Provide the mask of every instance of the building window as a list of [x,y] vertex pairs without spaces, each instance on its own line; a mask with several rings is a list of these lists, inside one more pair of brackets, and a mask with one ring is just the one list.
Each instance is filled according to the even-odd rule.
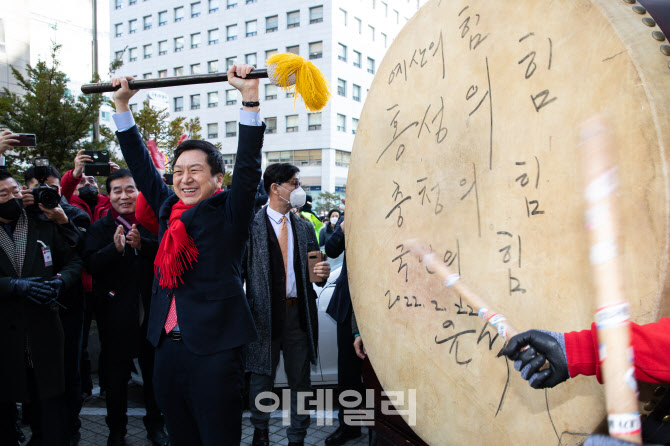
[[288,29],[298,27],[300,26],[300,12],[299,10],[297,11],[292,11],[287,13],[287,27]]
[[349,167],[351,154],[349,152],[339,151],[341,150],[336,150],[336,158],[335,162],[336,166],[345,167]]
[[135,19],[129,21],[129,34],[132,34],[137,32],[137,20]]
[[342,22],[345,27],[347,26],[347,11],[345,10],[340,8],[339,10]]
[[230,58],[226,58],[226,70],[230,69],[236,62],[236,58],[234,57],[228,57]]
[[384,7],[384,11],[385,17],[388,17],[388,4],[384,2],[382,2],[382,6]]
[[385,33],[381,33],[382,39],[383,37],[384,48],[387,48],[387,35]]
[[195,94],[190,96],[190,106],[191,110],[199,109],[200,107],[200,94]]
[[298,115],[287,115],[286,118],[286,132],[289,133],[294,132],[298,132],[299,128],[299,119]]
[[144,16],[143,19],[143,28],[144,30],[148,30],[152,28],[152,16],[150,15],[148,16]]
[[346,132],[346,117],[345,115],[337,114],[337,131],[344,132]]
[[237,122],[235,121],[229,121],[225,123],[226,129],[226,137],[232,137],[236,136],[237,132]]
[[309,9],[310,23],[311,24],[323,22],[323,6],[315,6],[317,7],[312,7]]
[[360,102],[361,100],[361,88],[359,85],[353,84],[352,91],[352,96],[353,100]]
[[319,113],[308,113],[308,130],[320,130],[322,125],[322,115],[319,111]]
[[174,21],[177,22],[182,21],[184,18],[184,7],[177,7],[175,8],[174,9]]
[[396,10],[394,10],[394,12],[396,20],[396,24],[399,24],[399,12]]
[[372,74],[376,73],[375,72],[375,63],[374,59],[368,57],[367,60],[367,71]]
[[226,167],[231,171],[235,163],[236,158],[236,154],[223,154],[222,157],[223,157],[223,161]]
[[352,134],[356,134],[358,124],[359,120],[360,119],[354,118],[352,118]]
[[152,73],[144,73],[143,75],[143,79],[148,79],[152,78]]
[[201,2],[196,2],[191,4],[191,18],[195,18],[200,16],[201,14]]
[[251,21],[247,21],[245,24],[246,37],[250,37],[258,35],[257,34],[257,20],[253,20]]
[[117,23],[119,24],[115,24],[115,37],[120,37],[123,35],[122,28],[123,24],[121,23]]
[[369,25],[368,25],[370,32],[372,42],[373,41],[375,41],[375,28],[373,26]]
[[209,13],[214,13],[218,11],[219,9],[219,0],[208,0],[209,9]]
[[136,103],[134,104],[129,104],[129,106],[131,113],[135,114],[137,112],[138,108]]
[[174,100],[174,111],[177,112],[182,111],[183,109],[183,97],[175,97]]
[[362,20],[358,18],[355,17],[356,25],[357,29],[359,34],[362,34]]
[[226,90],[226,105],[233,105],[237,103],[237,90],[235,89],[228,89],[230,90]]
[[237,5],[237,0],[227,0],[227,9],[231,9],[236,7]]
[[266,117],[264,121],[265,121],[266,127],[265,133],[268,134],[272,134],[276,133],[277,129],[277,118],[275,117]]
[[159,78],[163,78],[167,77],[167,70],[159,70],[158,72],[158,76]]
[[237,26],[236,24],[234,25],[229,25],[226,27],[227,31],[227,41],[232,41],[237,39]]
[[356,67],[361,68],[362,58],[362,57],[361,53],[355,50],[353,50],[354,55],[353,60],[353,65]]
[[207,93],[208,101],[208,108],[213,108],[218,106],[218,92],[209,92]]
[[338,59],[346,62],[347,60],[347,46],[343,45],[342,43],[338,43]]
[[246,0],[246,4],[250,4],[257,3],[257,0]]
[[201,67],[200,63],[196,63],[198,64],[191,64],[190,67],[190,72],[192,75],[196,75],[201,73]]
[[165,41],[159,41],[158,44],[158,54],[159,56],[167,54],[167,40],[163,40]]
[[115,0],[115,9],[122,9],[123,6],[122,1],[123,0]]
[[181,67],[175,67],[174,70],[174,76],[183,76],[184,72],[183,71],[183,66],[179,66]]
[[277,54],[278,54],[278,49],[273,49],[271,50],[266,50],[265,55],[265,59],[266,61],[273,56]]
[[151,58],[152,54],[152,45],[150,44],[143,46],[143,57],[144,59],[148,59]]
[[214,73],[218,72],[218,60],[214,60],[212,61],[208,61],[208,73]]
[[137,3],[137,0],[129,0],[129,6],[134,5]]
[[218,123],[209,123],[208,125],[207,123],[207,128],[208,138],[211,139],[218,138]]
[[277,99],[277,86],[273,84],[269,83],[265,85],[265,100],[272,100]]
[[167,11],[162,11],[158,13],[158,27],[163,26],[167,24]]
[[122,60],[124,51],[119,51],[115,52],[115,59],[118,60]]
[[174,50],[175,52],[179,52],[183,50],[184,42],[184,38],[182,37],[177,37],[175,38],[174,39]]
[[342,79],[338,79],[337,90],[338,95],[347,97],[346,96],[346,81]]
[[132,62],[137,60],[137,48],[130,48],[129,51],[129,61]]
[[249,65],[253,65],[255,67],[257,63],[257,57],[256,53],[250,53],[245,55],[245,63]]
[[275,15],[274,16],[266,17],[266,33],[275,32],[278,30],[278,17],[279,16]]
[[208,31],[208,44],[210,45],[217,44],[219,41],[219,29],[217,28],[218,29],[213,29]]
[[315,42],[309,43],[309,59],[318,59],[322,58],[323,48],[322,40],[318,42]]
[[294,45],[296,46],[290,46],[286,48],[286,52],[291,53],[298,55],[299,55],[299,45]]
[[199,47],[201,42],[201,34],[199,33],[195,33],[190,36],[191,43],[190,45],[191,49],[194,49]]

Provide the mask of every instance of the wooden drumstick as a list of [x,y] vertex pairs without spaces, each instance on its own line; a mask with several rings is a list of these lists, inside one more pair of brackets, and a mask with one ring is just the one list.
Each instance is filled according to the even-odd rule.
[[[271,57],[266,61],[267,69],[259,69],[251,71],[247,76],[248,79],[268,78],[271,83],[287,90],[293,86],[297,94],[302,97],[307,108],[311,111],[318,111],[325,107],[330,97],[327,81],[321,72],[312,63],[297,55],[290,53],[280,53]],[[227,73],[212,73],[208,74],[132,80],[128,82],[129,88],[133,90],[146,89],[227,81]],[[120,88],[120,85],[115,87],[109,82],[104,83],[86,84],[81,87],[82,93],[87,94],[112,92]]]
[[606,400],[610,436],[641,445],[641,424],[637,400],[637,384],[634,374],[633,351],[631,340],[629,304],[623,292],[623,268],[619,259],[619,217],[615,192],[618,187],[618,176],[613,154],[611,136],[603,117],[595,116],[584,123],[581,129],[582,147],[582,175],[584,179],[587,207],[585,213],[585,224],[590,240],[590,259],[596,294],[595,299],[596,306],[595,317]]
[[408,248],[422,260],[426,268],[435,271],[435,277],[438,277],[447,287],[452,289],[468,301],[478,311],[478,315],[497,329],[498,334],[506,340],[519,333],[506,319],[503,315],[499,313],[484,299],[471,290],[460,277],[457,273],[452,272],[444,263],[436,259],[434,254],[428,251],[423,243],[417,239],[411,239],[404,243]]

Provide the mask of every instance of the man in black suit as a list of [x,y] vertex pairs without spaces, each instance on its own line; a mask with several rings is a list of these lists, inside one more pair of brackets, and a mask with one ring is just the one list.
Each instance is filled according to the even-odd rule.
[[40,219],[27,215],[23,208],[21,192],[15,179],[5,172],[0,172],[0,349],[3,355],[3,365],[0,369],[0,440],[7,442],[16,434],[11,413],[5,413],[15,401],[30,400],[32,408],[30,421],[33,432],[33,445],[68,445],[65,423],[63,348],[63,330],[58,314],[58,300],[62,290],[71,286],[79,279],[82,266],[81,260],[74,250],[70,248],[57,224],[47,219]]
[[153,263],[158,245],[156,237],[140,224],[135,215],[138,191],[129,170],[121,169],[112,173],[107,179],[107,188],[112,207],[107,215],[93,223],[88,230],[83,254],[86,268],[91,274],[95,283],[94,292],[95,309],[101,341],[101,365],[105,371],[104,386],[107,410],[106,421],[110,430],[107,446],[120,446],[125,444],[127,417],[127,387],[133,365],[133,358],[138,357],[143,380],[144,400],[147,413],[143,420],[147,431],[147,437],[156,445],[166,445],[168,439],[163,430],[163,420],[155,400],[152,375],[154,366],[154,349],[146,339],[147,324],[146,320],[149,313],[153,278]]
[[[326,311],[337,323],[338,365],[338,394],[348,390],[362,392],[363,388],[361,378],[362,360],[357,356],[353,346],[354,341],[351,322],[353,310],[348,282],[346,254],[345,254],[341,271],[336,282],[336,286]],[[344,411],[340,409],[338,413],[339,427],[335,432],[326,438],[325,442],[326,446],[339,446],[361,435],[360,426],[351,426],[346,424],[344,417]],[[332,258],[338,257],[345,249],[344,226],[344,217],[341,217],[338,222],[334,231],[325,246],[326,254]]]
[[256,333],[241,281],[240,272],[256,190],[261,176],[261,151],[265,126],[258,117],[258,79],[243,79],[254,67],[242,64],[228,69],[228,82],[241,92],[243,109],[240,113],[238,150],[230,190],[221,191],[225,165],[220,152],[208,141],[186,140],[177,147],[172,165],[174,192],[167,187],[156,170],[129,111],[129,101],[135,92],[130,90],[126,78],[114,78],[111,83],[122,87],[113,94],[117,113],[114,117],[118,130],[117,135],[122,151],[139,188],[159,221],[159,247],[155,263],[156,269],[147,337],[156,348],[154,382],[158,403],[165,417],[171,446],[206,446],[238,445],[241,439],[242,393],[243,380],[242,346],[256,339]]

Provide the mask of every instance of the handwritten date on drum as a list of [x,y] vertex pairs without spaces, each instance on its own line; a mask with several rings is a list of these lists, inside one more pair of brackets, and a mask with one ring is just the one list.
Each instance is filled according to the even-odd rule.
[[[538,51],[531,49],[518,61],[518,65],[525,67],[524,78],[527,80],[534,76],[538,69],[538,64],[536,60],[538,57]],[[539,113],[542,109],[557,100],[556,96],[551,97],[550,89],[546,89],[530,95],[535,111]],[[553,44],[551,38],[547,38],[546,49],[542,50],[542,56],[546,55],[547,59],[546,72],[551,70],[553,54]],[[534,32],[530,32],[519,39],[519,43],[523,45],[524,47],[530,45],[534,47],[538,39],[536,37]]]
[[414,49],[409,61],[405,58],[394,66],[389,75],[388,85],[392,84],[395,80],[402,79],[407,82],[409,71],[413,69],[422,69],[436,58],[440,61],[441,67],[442,79],[445,79],[446,71],[443,38],[441,30],[439,36],[431,41],[425,46]]

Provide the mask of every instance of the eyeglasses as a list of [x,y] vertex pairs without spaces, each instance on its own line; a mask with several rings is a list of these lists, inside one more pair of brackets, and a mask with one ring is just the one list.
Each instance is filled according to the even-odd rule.
[[284,182],[293,185],[295,189],[296,188],[301,187],[302,183],[300,181],[294,180],[296,181],[288,181]]
[[92,185],[97,185],[97,181],[95,177],[91,176],[86,176],[82,175],[80,182],[81,185],[91,184]]

